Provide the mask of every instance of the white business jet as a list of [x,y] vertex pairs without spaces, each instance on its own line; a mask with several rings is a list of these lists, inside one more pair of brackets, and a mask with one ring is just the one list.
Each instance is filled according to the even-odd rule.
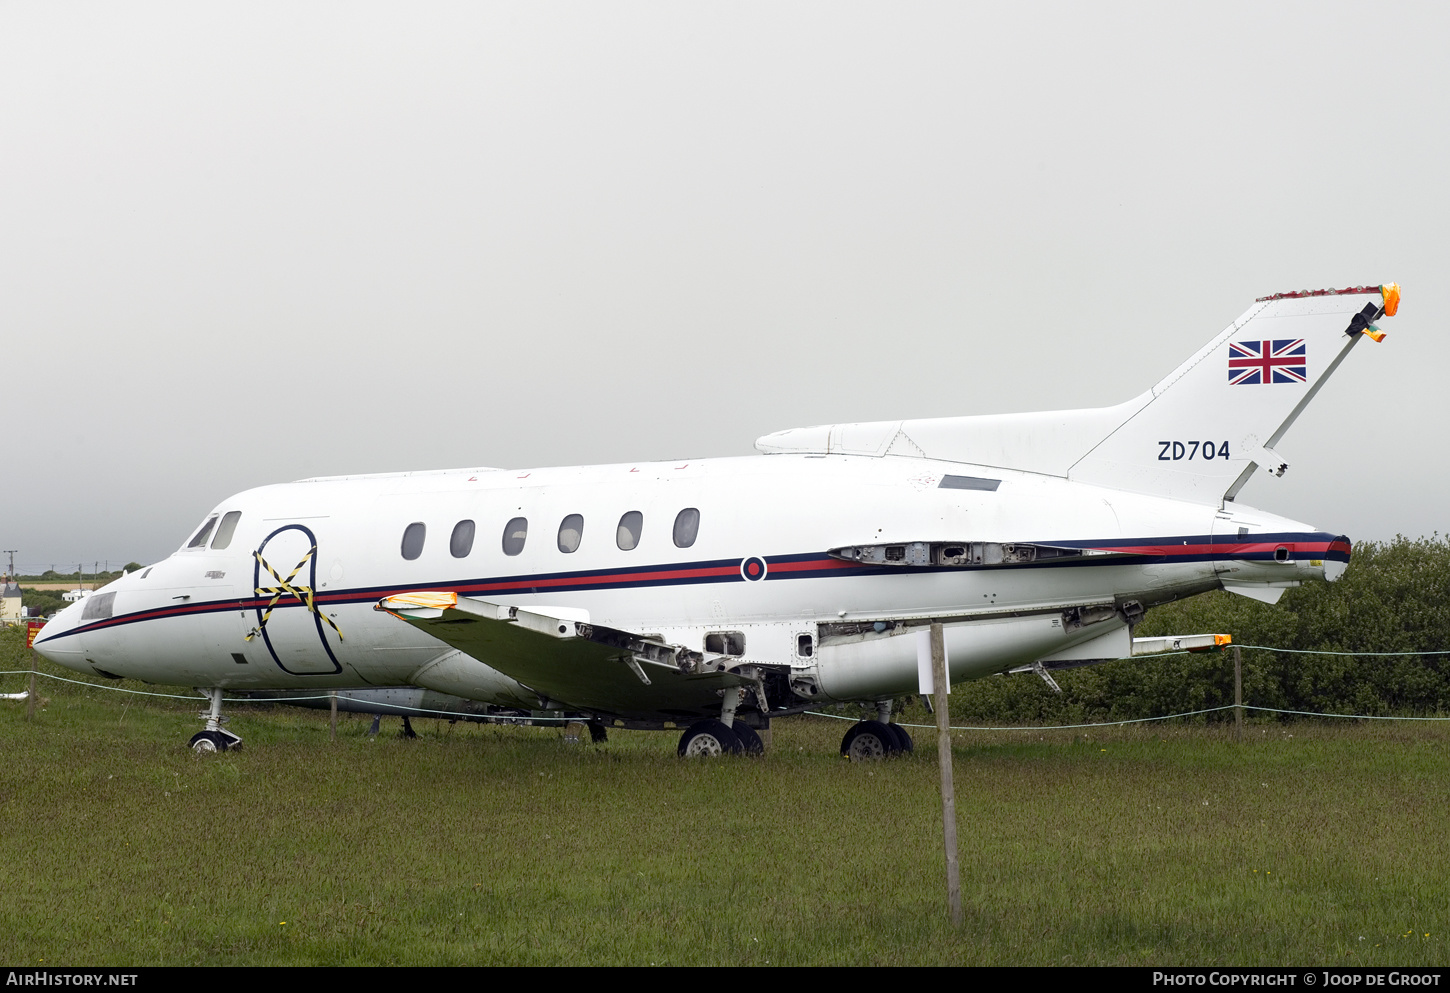
[[223,690],[414,686],[507,708],[566,710],[607,726],[682,728],[681,755],[758,750],[769,719],[836,701],[876,701],[878,719],[853,725],[841,748],[854,756],[909,749],[911,740],[890,718],[890,699],[919,690],[917,632],[942,623],[953,682],[1026,667],[1039,671],[1132,654],[1132,628],[1153,605],[1220,588],[1271,602],[1306,579],[1337,579],[1351,558],[1347,538],[1238,504],[1234,498],[1256,471],[1281,476],[1288,466],[1273,447],[1362,337],[1383,338],[1374,322],[1397,311],[1399,288],[1390,284],[1267,296],[1151,389],[1120,405],[1097,409],[833,425],[779,431],[755,442],[763,456],[526,470],[472,469],[319,478],[252,489],[221,502],[177,552],[65,609],[41,631],[34,647],[50,660],[80,672],[199,687],[211,701],[195,749],[226,749],[240,739],[222,727]]

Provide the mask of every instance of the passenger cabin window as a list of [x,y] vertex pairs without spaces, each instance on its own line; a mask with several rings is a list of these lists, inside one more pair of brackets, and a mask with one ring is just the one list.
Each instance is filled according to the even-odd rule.
[[622,550],[633,550],[638,544],[642,528],[642,513],[638,511],[631,511],[624,514],[619,521],[617,532],[617,545]]
[[581,543],[584,520],[581,514],[572,514],[565,517],[561,523],[558,534],[557,543],[558,549],[564,553],[574,553]]
[[673,530],[673,541],[676,546],[682,548],[691,547],[695,542],[697,537],[700,517],[698,509],[692,508],[687,508],[680,511],[675,520]]
[[205,543],[217,521],[216,515],[209,516],[199,530],[187,544],[186,548],[193,548],[204,547]]
[[475,535],[475,521],[466,519],[458,522],[453,529],[450,541],[450,554],[456,558],[464,558],[470,554]]
[[230,511],[223,516],[210,546],[212,550],[219,550],[226,549],[230,544],[241,515],[240,511]]
[[502,547],[505,554],[511,556],[516,556],[522,552],[527,538],[528,523],[526,518],[518,517],[509,521],[504,530],[502,540]]
[[404,533],[401,544],[401,555],[406,560],[415,560],[419,558],[423,550],[426,534],[426,525],[421,522],[415,522],[408,525]]

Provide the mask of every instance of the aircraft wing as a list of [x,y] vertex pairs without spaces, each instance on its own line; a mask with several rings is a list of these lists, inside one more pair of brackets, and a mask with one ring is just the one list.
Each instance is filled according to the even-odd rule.
[[445,592],[416,592],[380,600],[378,607],[521,683],[540,696],[544,708],[565,707],[623,717],[690,720],[720,713],[722,688],[758,685],[750,675],[729,671],[728,666],[740,666],[743,659],[695,652],[629,632],[588,623],[586,612],[555,607],[553,612],[513,607]]

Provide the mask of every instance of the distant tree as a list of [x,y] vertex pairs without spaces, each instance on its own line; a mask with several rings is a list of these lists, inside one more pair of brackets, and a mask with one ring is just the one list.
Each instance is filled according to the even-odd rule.
[[68,605],[57,592],[36,590],[21,587],[22,605],[27,608],[32,608],[32,614],[37,612],[43,616],[59,610]]
[[123,572],[134,572],[142,569],[143,567],[140,563],[132,561],[123,567]]

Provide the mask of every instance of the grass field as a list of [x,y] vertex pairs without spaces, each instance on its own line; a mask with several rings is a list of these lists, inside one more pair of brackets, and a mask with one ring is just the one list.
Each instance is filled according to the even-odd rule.
[[[915,757],[853,767],[835,753],[846,724],[817,717],[777,721],[772,752],[763,759],[684,763],[674,757],[675,735],[615,731],[605,746],[564,744],[560,731],[418,722],[419,740],[399,740],[394,719],[374,741],[364,717],[340,720],[338,742],[329,741],[326,712],[232,707],[233,728],[247,739],[242,751],[198,758],[184,748],[200,707],[42,681],[48,705],[27,723],[23,703],[0,703],[0,833],[6,871],[0,891],[0,961],[18,964],[696,964],[1442,964],[1447,956],[1450,730],[1439,724],[1251,725],[1241,746],[1224,727],[1153,726],[1089,732],[958,732],[954,747],[966,926],[955,932],[946,922],[934,733],[919,729]],[[6,676],[0,691],[20,690],[22,677]]]

